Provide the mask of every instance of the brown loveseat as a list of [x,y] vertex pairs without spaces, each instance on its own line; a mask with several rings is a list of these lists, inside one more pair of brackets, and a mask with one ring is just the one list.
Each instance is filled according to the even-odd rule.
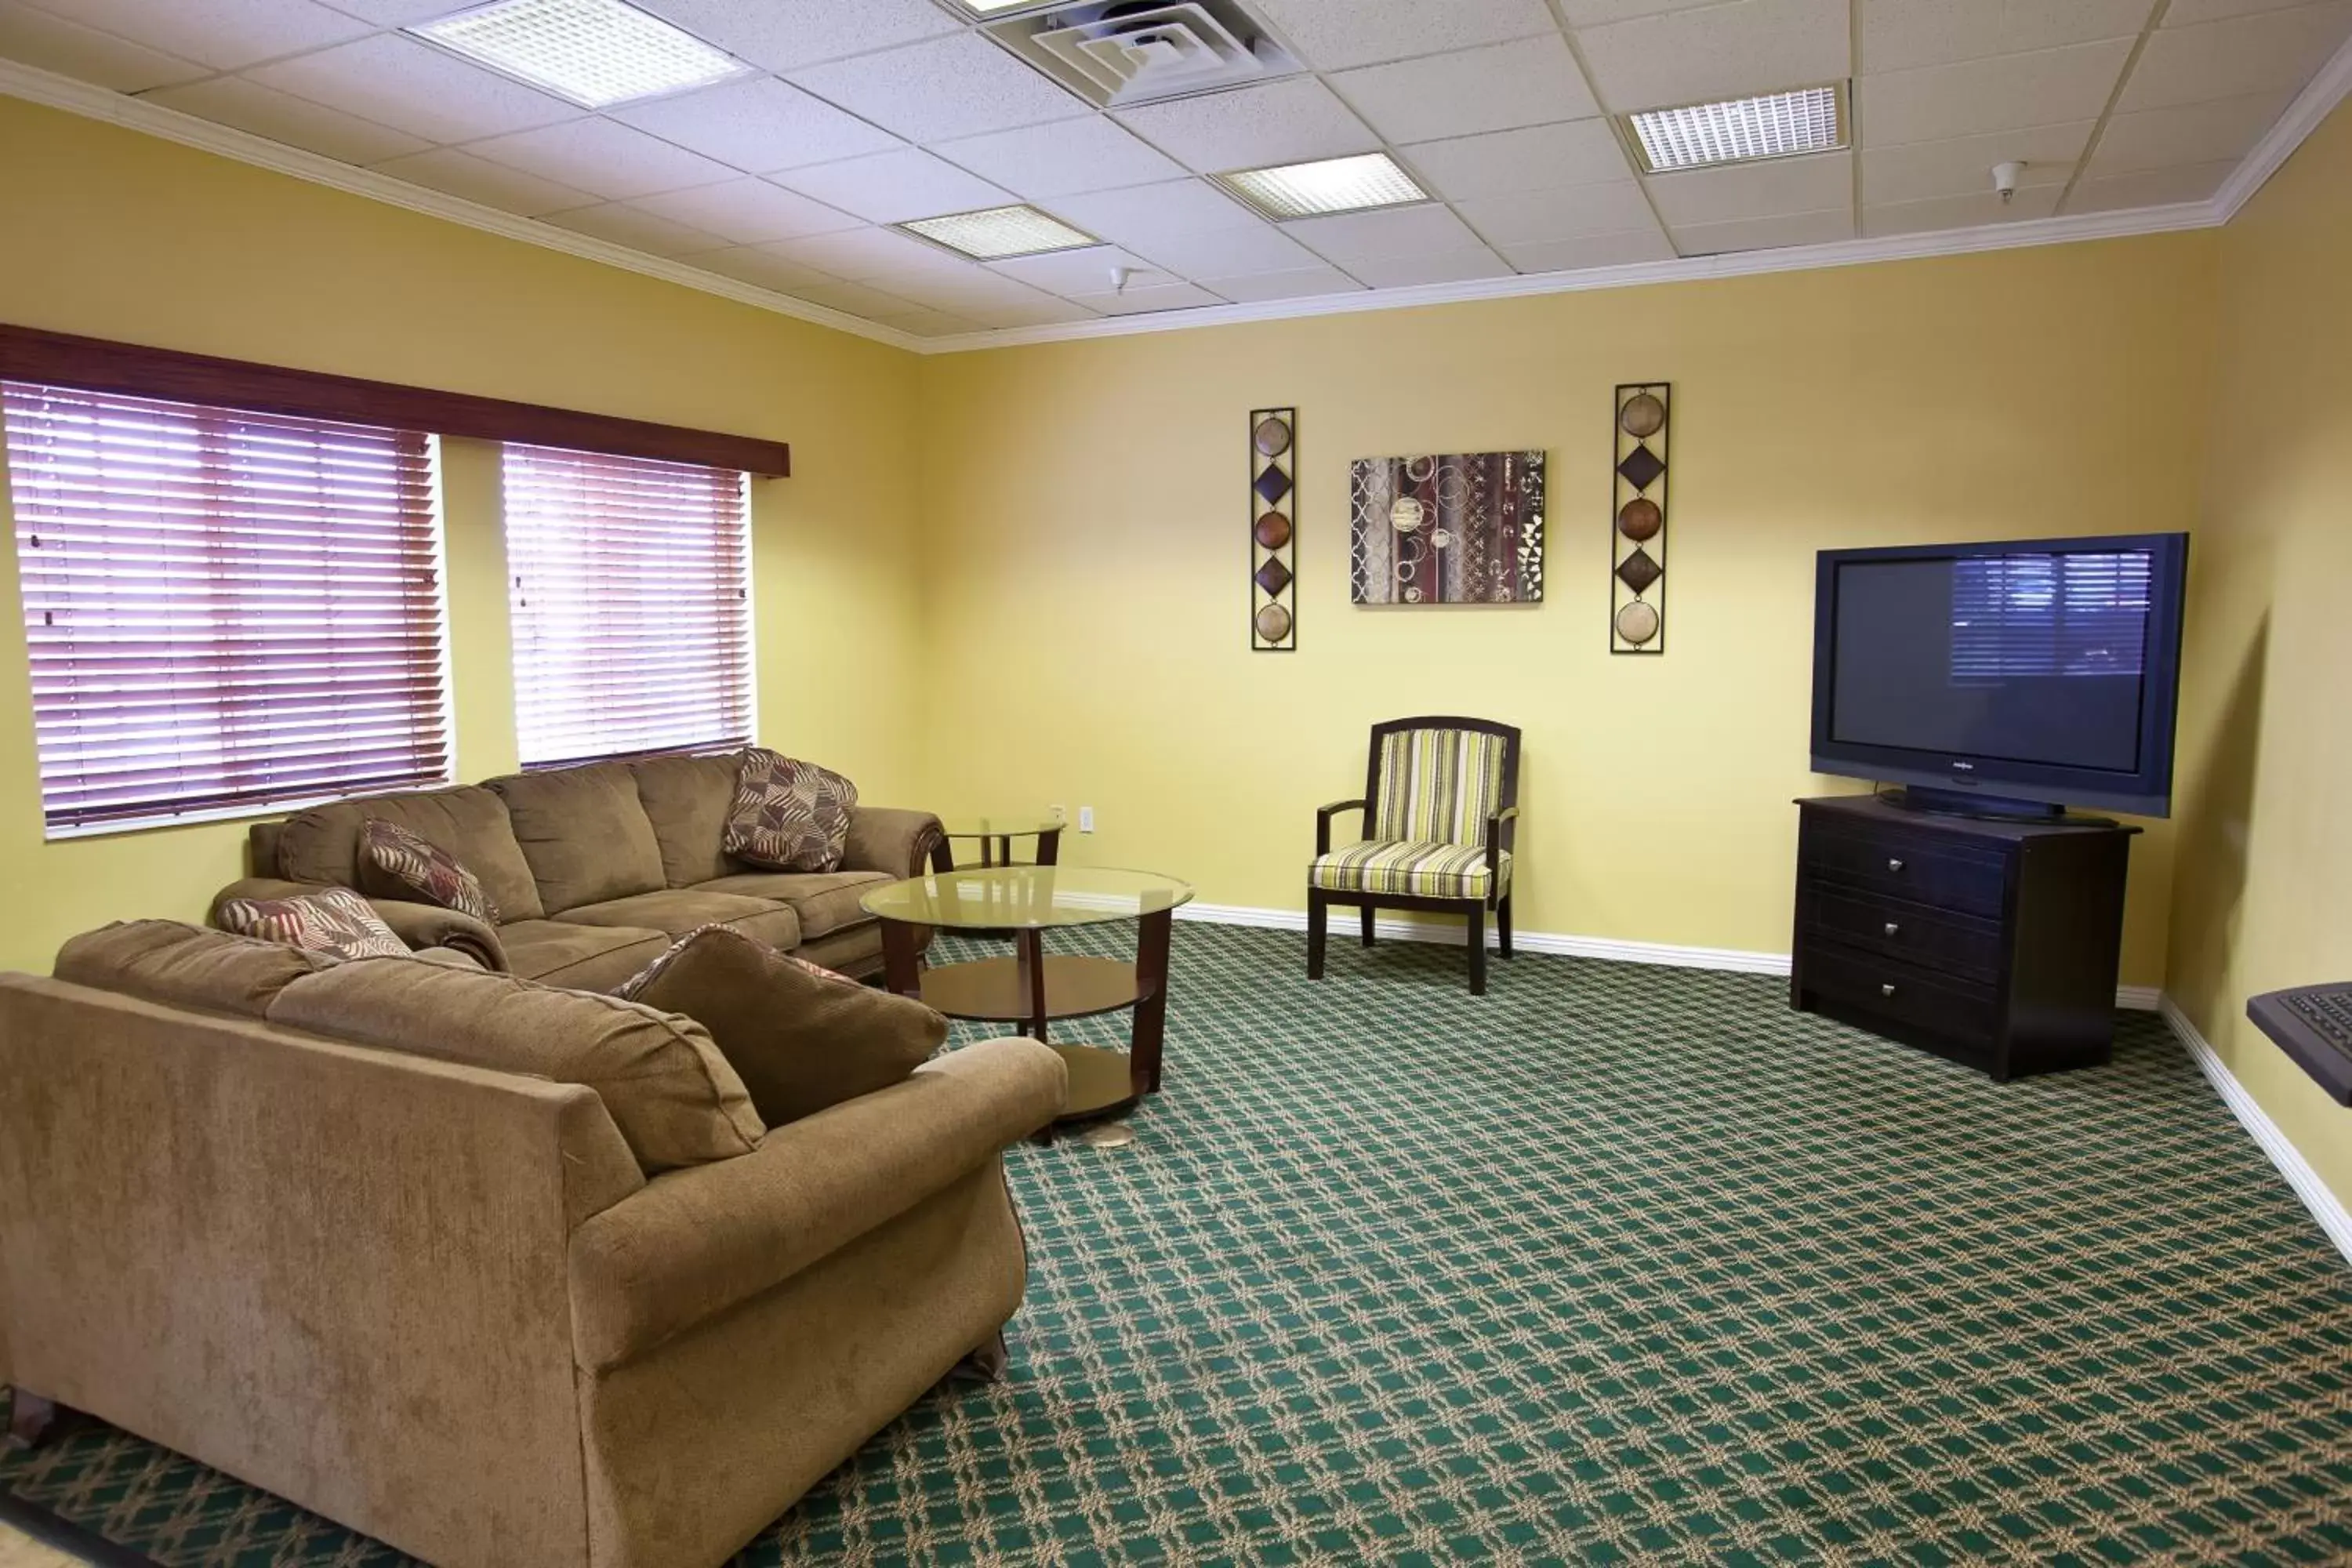
[[371,893],[358,865],[361,827],[372,816],[397,822],[462,861],[479,879],[501,915],[495,931],[465,916],[421,903],[372,897],[378,912],[413,948],[450,945],[498,969],[563,987],[604,991],[622,985],[681,935],[707,924],[727,924],[780,949],[861,979],[882,968],[879,927],[858,904],[871,885],[922,874],[940,829],[931,813],[856,806],[844,866],[830,873],[775,873],[740,864],[721,851],[722,826],[733,795],[740,753],[590,764],[498,777],[479,785],[341,800],[251,830],[251,878],[223,890],[221,898],[272,898],[332,885]]
[[[904,1081],[763,1131],[698,1024],[611,998],[522,984],[439,955],[344,962],[172,922],[143,921],[74,939],[51,978],[0,974],[0,1383],[96,1415],[447,1568],[695,1568],[721,1562],[973,1351],[989,1346],[1023,1296],[1024,1254],[999,1152],[1056,1114],[1067,1083],[1058,1057],[1030,1040],[992,1040],[935,1058]],[[621,1050],[622,1073],[601,1088],[446,1060],[499,1030],[519,1031],[528,1050],[586,1036]],[[670,1140],[737,1135],[744,1151],[649,1174],[638,1152],[650,1124]],[[646,1062],[667,1056],[668,1096],[645,1121]],[[732,1109],[695,1124],[702,1087]]]

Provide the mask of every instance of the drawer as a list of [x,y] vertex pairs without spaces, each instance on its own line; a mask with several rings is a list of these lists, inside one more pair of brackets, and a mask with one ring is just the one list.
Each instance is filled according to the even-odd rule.
[[2008,857],[1951,847],[1923,837],[1897,834],[1852,834],[1807,824],[1801,836],[1800,859],[1802,871],[1916,903],[1999,920],[2004,911]]
[[1844,1005],[1847,1009],[1897,1020],[1930,1033],[1989,1047],[2000,1025],[2000,1006],[1994,987],[1930,973],[1908,963],[1826,943],[1811,944],[1802,957],[1801,982],[1805,991]]
[[1963,978],[1992,984],[2000,979],[2002,956],[2001,927],[1998,923],[1848,889],[1810,878],[1800,884],[1801,923],[1808,937],[1830,940]]

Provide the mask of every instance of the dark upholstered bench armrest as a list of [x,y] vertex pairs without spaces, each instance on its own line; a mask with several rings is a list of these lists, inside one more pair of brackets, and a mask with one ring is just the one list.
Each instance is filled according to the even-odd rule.
[[943,839],[939,816],[929,812],[860,805],[853,808],[843,865],[845,869],[884,872],[897,879],[924,875],[934,846]]

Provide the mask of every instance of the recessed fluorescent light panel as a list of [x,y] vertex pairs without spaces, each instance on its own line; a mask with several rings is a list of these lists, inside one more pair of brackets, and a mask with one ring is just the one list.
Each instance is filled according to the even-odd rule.
[[1427,201],[1427,194],[1385,153],[1373,153],[1215,175],[1218,182],[1265,216],[1279,221]]
[[619,0],[500,0],[411,27],[407,31],[514,78],[553,92],[583,107],[597,109],[712,83],[746,72],[750,67],[669,23]]
[[1780,158],[1843,149],[1848,139],[1843,84],[1832,84],[1752,97],[1631,113],[1622,119],[1645,173],[1662,173],[1734,163]]
[[1014,205],[905,222],[896,226],[964,256],[981,260],[991,260],[1096,246],[1102,242],[1028,205]]
[[1009,12],[1032,8],[1045,4],[1048,0],[956,0],[956,8],[977,16],[1000,16]]

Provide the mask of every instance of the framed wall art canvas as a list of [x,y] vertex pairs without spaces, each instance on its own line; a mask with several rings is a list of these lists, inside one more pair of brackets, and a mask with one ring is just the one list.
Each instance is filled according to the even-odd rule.
[[1545,455],[1541,450],[1362,458],[1351,464],[1351,597],[1361,605],[1535,604],[1542,599],[1545,500]]

